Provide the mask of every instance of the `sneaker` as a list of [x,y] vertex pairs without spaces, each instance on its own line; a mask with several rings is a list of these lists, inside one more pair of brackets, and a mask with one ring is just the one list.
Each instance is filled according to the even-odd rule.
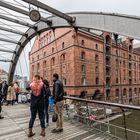
[[54,129],[50,132],[53,133],[57,133],[57,129]]
[[63,132],[63,128],[59,129],[56,130],[59,132]]
[[50,132],[52,133],[56,133],[63,132],[63,128],[61,129],[54,129]]

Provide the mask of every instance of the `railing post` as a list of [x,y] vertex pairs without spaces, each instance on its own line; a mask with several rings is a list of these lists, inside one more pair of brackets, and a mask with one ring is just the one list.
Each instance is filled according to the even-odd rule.
[[125,139],[128,140],[127,132],[126,121],[125,111],[122,107],[121,109],[123,113],[123,119],[125,132]]

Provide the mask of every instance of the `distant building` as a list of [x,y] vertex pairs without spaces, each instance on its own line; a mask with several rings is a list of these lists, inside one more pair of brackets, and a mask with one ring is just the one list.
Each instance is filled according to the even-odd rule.
[[26,89],[27,85],[28,87],[29,82],[27,76],[14,75],[14,80],[12,81],[17,82],[18,82],[19,85],[21,89]]
[[29,54],[30,60],[30,79],[32,79],[34,74],[38,74],[43,77],[48,79],[52,87],[53,82],[52,77],[53,73],[58,73],[65,86],[65,91],[70,95],[78,96],[82,90],[86,90],[88,95],[95,99],[100,97],[113,102],[120,102],[121,99],[125,102],[130,102],[134,100],[140,96],[140,48],[133,49],[133,40],[128,38],[119,39],[117,42],[115,42],[111,33],[102,33],[101,36],[87,30],[82,30],[80,29],[76,30],[72,28],[62,28],[60,29],[50,30],[40,34],[36,38],[32,49]]
[[3,81],[7,81],[8,79],[8,74],[5,70],[1,69],[0,70],[0,80]]

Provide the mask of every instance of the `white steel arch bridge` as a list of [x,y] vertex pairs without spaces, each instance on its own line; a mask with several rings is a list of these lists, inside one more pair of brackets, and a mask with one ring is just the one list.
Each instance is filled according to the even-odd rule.
[[[21,0],[17,2],[18,1],[12,0],[13,1],[9,2],[6,0],[1,0],[0,3],[0,31],[2,32],[6,32],[6,33],[18,35],[18,40],[14,40],[16,39],[10,37],[6,34],[1,33],[0,36],[0,52],[5,52],[10,54],[11,55],[11,59],[3,57],[3,59],[0,59],[1,62],[5,62],[9,63],[9,75],[8,82],[12,82],[17,63],[22,52],[30,40],[38,34],[47,30],[52,29],[66,27],[83,28],[94,29],[102,31],[110,32],[116,34],[125,36],[129,37],[133,39],[140,39],[140,31],[139,33],[140,25],[140,17],[113,13],[93,12],[78,12],[68,13],[66,14],[51,7],[36,0]],[[39,21],[35,23],[30,20],[29,17],[32,10],[32,9],[31,7],[38,10],[35,11],[39,11],[41,16]],[[15,45],[14,49],[6,48],[4,44],[5,42],[9,44],[13,44]],[[8,23],[12,23],[15,25],[14,27]],[[17,16],[16,15],[17,13],[21,15]],[[19,27],[24,27],[24,29]],[[8,11],[12,11],[11,13]],[[47,14],[50,16],[46,16]],[[43,13],[45,13],[45,16],[44,15]],[[15,27],[16,25],[18,28]]]

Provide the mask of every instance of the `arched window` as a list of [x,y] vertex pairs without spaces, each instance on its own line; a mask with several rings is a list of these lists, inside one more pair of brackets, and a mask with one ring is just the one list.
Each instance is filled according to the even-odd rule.
[[98,50],[98,44],[95,44],[96,50]]
[[43,40],[44,38],[44,47],[47,43],[46,37],[45,34]]
[[86,78],[84,77],[81,78],[81,83],[82,85],[86,85]]
[[99,83],[99,79],[100,78],[96,77],[96,85],[100,84]]
[[82,51],[81,54],[81,60],[85,60],[85,52]]
[[49,43],[49,38],[48,33],[46,34],[47,44]]
[[132,45],[129,45],[129,52],[133,51],[132,50]]
[[110,36],[108,34],[106,37],[106,44],[110,45]]
[[52,48],[52,53],[54,53],[54,48]]
[[118,57],[118,50],[116,48],[116,54]]
[[44,58],[46,56],[46,52],[44,52]]
[[116,78],[116,83],[118,83],[118,78]]
[[66,48],[65,47],[65,43],[63,41],[62,45],[62,49]]
[[85,45],[85,44],[84,40],[82,40],[81,45],[83,48]]
[[95,61],[98,62],[99,61],[99,57],[97,53],[95,56]]
[[43,68],[46,68],[47,64],[45,60],[43,63]]
[[62,64],[63,63],[65,63],[66,58],[66,54],[62,54],[61,57]]
[[125,59],[123,62],[123,67],[125,67]]
[[117,87],[116,92],[116,97],[119,97],[119,89]]
[[34,62],[34,56],[32,59],[32,62]]
[[63,85],[65,86],[67,83],[67,79],[65,78],[63,78]]
[[84,74],[86,72],[86,68],[85,65],[81,65],[81,69]]
[[134,94],[136,97],[137,93],[137,88],[134,88]]
[[39,59],[39,54],[37,57],[38,61]]
[[55,60],[54,56],[51,60],[51,65],[54,66],[55,64]]
[[125,53],[123,53],[123,57],[125,58]]
[[118,66],[118,59],[116,57],[116,66]]
[[134,63],[134,69],[136,69],[136,63]]
[[37,74],[40,75],[40,64],[38,62],[37,67]]
[[126,88],[124,88],[123,91],[123,96],[126,97],[127,95]]
[[50,30],[49,34],[50,42],[52,42],[52,34]]
[[48,38],[47,33],[45,37],[46,41],[46,46],[48,43]]
[[98,66],[96,66],[95,69],[95,73],[98,73],[99,71]]

